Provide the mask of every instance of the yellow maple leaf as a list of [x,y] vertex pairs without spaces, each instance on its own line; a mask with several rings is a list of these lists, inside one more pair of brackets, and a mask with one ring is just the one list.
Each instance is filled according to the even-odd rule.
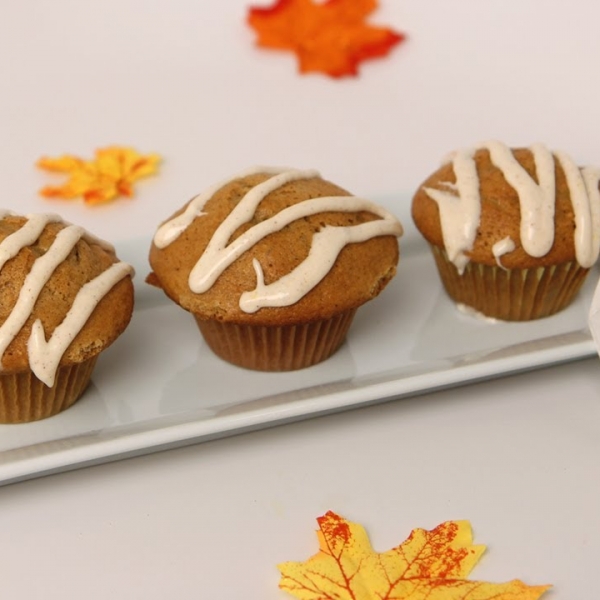
[[65,155],[58,158],[44,157],[38,160],[37,166],[48,171],[69,174],[68,182],[60,186],[47,186],[40,190],[41,195],[48,198],[71,199],[81,197],[88,204],[97,204],[107,202],[121,196],[131,197],[133,193],[133,185],[137,180],[155,173],[161,158],[156,154],[142,155],[132,148],[113,146],[96,150],[94,160],[88,161],[72,155]]
[[320,551],[305,562],[287,562],[278,566],[281,573],[280,588],[302,600],[537,600],[550,586],[529,586],[518,580],[497,584],[466,579],[486,548],[482,545],[473,545],[471,526],[468,521],[451,521],[443,523],[431,531],[416,528],[402,544],[383,553],[374,552],[363,526],[348,521],[331,511],[317,519],[320,528],[317,532]]

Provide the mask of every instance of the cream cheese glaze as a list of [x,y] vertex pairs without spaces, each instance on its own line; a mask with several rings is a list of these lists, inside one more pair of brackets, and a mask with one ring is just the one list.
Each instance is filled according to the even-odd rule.
[[[133,274],[133,268],[126,263],[117,262],[104,272],[83,286],[76,296],[71,308],[60,325],[55,330],[47,342],[41,320],[35,320],[28,342],[28,351],[30,367],[36,377],[49,387],[53,386],[56,372],[61,359],[70,344],[82,328],[101,299],[123,278]],[[36,259],[22,286],[16,303],[8,317],[0,328],[0,356],[4,355],[5,351],[32,314],[36,302],[41,292],[55,270],[66,258],[81,238],[86,238],[95,243],[100,243],[105,247],[110,247],[86,232],[83,228],[68,223],[58,234],[46,253]],[[32,244],[39,238],[47,224],[53,222],[63,222],[59,216],[50,214],[27,215],[27,220],[23,226],[5,238],[0,244],[0,269],[23,248]],[[12,213],[1,211],[0,219]]]
[[501,257],[505,254],[512,252],[516,247],[515,242],[508,236],[495,243],[492,247],[492,253],[496,260],[496,262],[500,268],[504,268],[501,262]]
[[480,219],[481,201],[479,190],[479,178],[474,158],[475,152],[480,149],[488,149],[492,163],[503,173],[506,180],[515,190],[519,197],[521,217],[520,234],[522,247],[530,256],[539,257],[548,253],[554,242],[554,218],[556,198],[555,181],[555,160],[559,162],[565,174],[575,217],[575,243],[576,259],[583,268],[591,267],[597,260],[600,248],[600,192],[597,187],[600,180],[600,169],[591,167],[580,168],[563,152],[551,152],[541,144],[534,144],[529,149],[533,155],[537,177],[537,183],[517,161],[510,148],[497,141],[487,141],[474,148],[455,152],[450,156],[457,183],[441,182],[446,189],[423,188],[427,195],[438,204],[445,247],[449,258],[462,274],[469,260],[465,253],[473,247]]
[[[241,295],[239,305],[244,312],[253,313],[263,307],[275,307],[288,306],[298,301],[319,283],[333,266],[338,255],[345,245],[363,241],[378,236],[389,235],[400,236],[403,232],[401,224],[392,214],[368,200],[349,196],[334,196],[309,199],[290,206],[271,217],[255,225],[232,242],[228,243],[231,236],[241,225],[251,220],[260,202],[273,191],[292,181],[319,177],[319,172],[312,170],[279,169],[267,167],[255,167],[233,178],[237,179],[253,174],[265,173],[271,176],[250,190],[238,203],[217,229],[200,258],[190,272],[188,282],[191,291],[198,294],[208,291],[226,268],[257,243],[270,234],[279,231],[292,222],[307,216],[330,211],[349,212],[368,211],[382,218],[357,225],[342,227],[327,226],[314,234],[309,255],[298,267],[278,280],[268,285],[264,283],[262,268],[258,260],[254,259],[253,264],[257,281],[256,288]],[[155,233],[154,244],[159,248],[164,248],[177,239],[194,220],[203,216],[204,205],[227,181],[212,187],[194,198],[180,215],[164,223]]]

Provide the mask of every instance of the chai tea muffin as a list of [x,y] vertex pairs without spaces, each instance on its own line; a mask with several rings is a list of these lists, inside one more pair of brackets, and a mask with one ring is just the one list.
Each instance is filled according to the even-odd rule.
[[81,395],[88,384],[98,355],[120,335],[129,323],[133,307],[132,267],[118,260],[112,247],[87,233],[80,227],[63,222],[58,216],[41,214],[24,217],[3,210],[0,215],[0,423],[27,422],[51,416],[71,406]]
[[510,149],[498,141],[489,141],[475,148],[456,152],[418,188],[412,203],[412,217],[418,229],[430,245],[444,286],[449,296],[456,302],[488,316],[504,320],[521,321],[549,316],[567,307],[577,294],[590,268],[597,261],[600,243],[600,169],[588,167],[580,168],[563,152],[551,152],[540,144],[525,148]]
[[397,237],[403,233],[399,221],[387,211],[367,200],[354,197],[340,187],[322,179],[316,171],[285,170],[259,167],[214,186],[197,196],[160,226],[154,238],[149,257],[153,271],[147,281],[160,287],[171,299],[194,316],[209,347],[219,356],[236,365],[257,370],[278,371],[303,368],[328,358],[342,343],[358,307],[378,295],[395,274],[399,254]]

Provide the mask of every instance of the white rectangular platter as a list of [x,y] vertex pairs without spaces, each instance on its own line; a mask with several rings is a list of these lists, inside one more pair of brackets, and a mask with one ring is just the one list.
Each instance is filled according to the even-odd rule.
[[215,357],[203,342],[191,316],[167,300],[162,292],[145,284],[149,238],[118,245],[119,256],[136,266],[136,306],[130,328],[100,359],[89,389],[75,406],[53,418],[24,425],[0,425],[0,485],[6,483],[207,440],[466,383],[595,355],[596,351],[587,326],[588,311],[599,273],[594,269],[575,303],[557,316],[528,323],[491,323],[460,313],[443,292],[429,250],[412,225],[407,196],[378,200],[399,216],[405,227],[397,276],[380,297],[360,309],[344,346],[330,360],[300,372],[280,373],[251,372],[230,365]]

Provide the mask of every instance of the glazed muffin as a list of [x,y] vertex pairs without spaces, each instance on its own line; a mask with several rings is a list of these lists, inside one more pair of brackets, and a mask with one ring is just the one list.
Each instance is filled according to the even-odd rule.
[[456,302],[489,317],[513,321],[523,321],[549,316],[567,307],[578,293],[590,269],[597,260],[600,241],[600,194],[598,190],[600,170],[588,167],[580,168],[563,152],[551,152],[540,144],[525,148],[510,149],[499,142],[490,141],[475,148],[456,152],[419,187],[412,200],[412,217],[417,228],[429,243],[446,292]]
[[369,201],[352,196],[343,189],[321,178],[316,171],[283,170],[259,167],[211,188],[197,196],[160,226],[154,238],[149,258],[152,269],[147,281],[162,288],[173,301],[193,315],[209,347],[219,356],[236,365],[257,370],[276,371],[299,369],[322,361],[335,352],[343,342],[357,308],[378,295],[395,274],[399,253],[397,237],[402,234],[402,226],[393,215]]
[[23,217],[4,211],[0,216],[0,423],[27,422],[55,415],[75,403],[87,387],[98,356],[123,332],[130,320],[133,308],[132,267],[118,260],[112,247],[87,233],[80,227],[68,224],[55,215],[31,215]]

